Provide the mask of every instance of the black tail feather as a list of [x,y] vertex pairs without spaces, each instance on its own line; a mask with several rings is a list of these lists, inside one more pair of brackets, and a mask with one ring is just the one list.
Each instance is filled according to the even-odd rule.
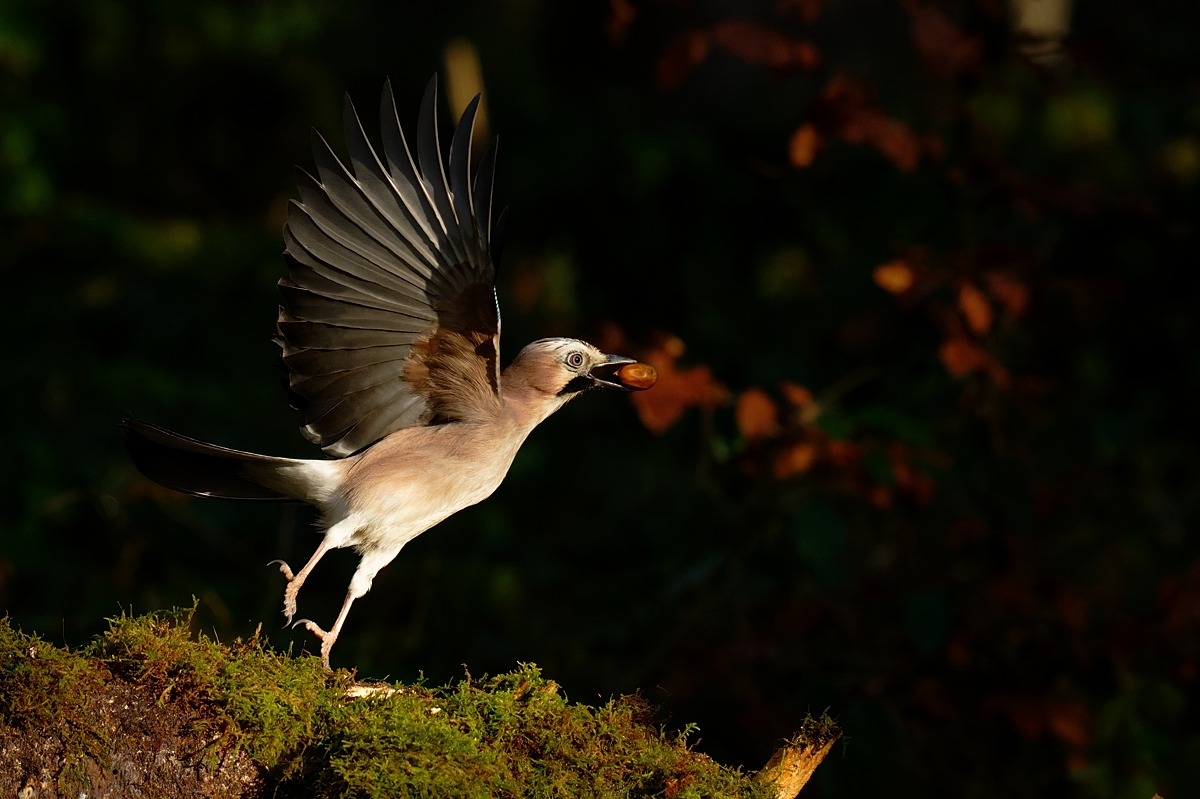
[[126,448],[139,471],[148,478],[165,487],[191,495],[244,500],[275,501],[295,501],[289,497],[245,477],[244,466],[248,463],[277,463],[283,466],[292,461],[244,452],[209,444],[171,432],[158,426],[130,418],[120,422],[125,434]]

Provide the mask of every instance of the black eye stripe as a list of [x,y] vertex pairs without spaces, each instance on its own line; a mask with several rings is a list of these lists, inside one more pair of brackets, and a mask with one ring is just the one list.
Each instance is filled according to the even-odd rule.
[[581,392],[591,388],[595,385],[590,378],[583,376],[577,376],[570,381],[558,392],[558,397]]

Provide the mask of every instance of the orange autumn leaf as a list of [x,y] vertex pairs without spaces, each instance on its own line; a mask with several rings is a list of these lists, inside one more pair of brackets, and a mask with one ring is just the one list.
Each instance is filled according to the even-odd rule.
[[849,469],[858,465],[862,458],[861,449],[857,444],[847,441],[831,440],[826,443],[826,453],[829,461],[836,467],[840,469]]
[[1045,725],[1044,713],[1040,701],[1036,698],[1023,693],[997,695],[987,702],[989,709],[1007,717],[1010,724],[1018,733],[1029,739],[1036,739],[1042,735]]
[[896,443],[889,448],[889,457],[891,461],[892,473],[896,486],[913,497],[918,504],[926,506],[932,503],[936,487],[936,483],[931,476],[913,466],[909,460],[907,450],[903,445]]
[[972,283],[966,281],[960,288],[958,298],[959,307],[971,330],[978,334],[986,333],[993,321],[993,314],[991,306],[981,290]]
[[729,19],[714,25],[711,30],[712,43],[733,55],[750,63],[759,63],[775,69],[781,69],[797,66],[806,69],[815,69],[820,63],[820,56],[815,46],[810,42],[794,39],[784,34],[751,21],[740,19]]
[[708,32],[703,30],[688,30],[680,33],[669,43],[662,53],[656,66],[656,77],[659,88],[665,91],[676,88],[682,84],[692,69],[706,60],[710,50],[710,38]]
[[631,399],[643,424],[654,433],[662,433],[677,421],[689,407],[711,408],[727,403],[729,390],[714,379],[707,366],[698,366],[680,369],[676,367],[675,360],[685,352],[683,342],[676,337],[670,336],[646,353],[643,360],[657,369],[659,379],[651,390],[632,394]]
[[897,120],[880,116],[873,120],[869,126],[866,140],[873,145],[900,170],[904,172],[912,171],[918,164],[921,152],[921,142],[913,131],[905,124]]
[[961,336],[952,338],[941,345],[938,352],[939,358],[949,373],[955,377],[963,377],[973,372],[985,370],[989,359],[987,353],[978,345],[966,338]]
[[611,42],[618,47],[624,46],[628,33],[629,28],[636,19],[639,13],[638,9],[628,0],[610,0],[610,10],[605,23],[606,31]]
[[[812,71],[821,65],[820,53],[812,42],[793,38],[780,32],[754,22],[742,19],[728,19],[705,29],[694,29],[681,32],[663,49],[656,67],[657,82],[663,90],[673,89],[681,85],[692,69],[707,59],[713,45],[745,61],[765,65],[775,69],[798,67]],[[614,14],[618,3],[614,0]]]
[[812,23],[819,17],[823,0],[779,0],[776,5],[776,12],[783,14],[791,13],[806,23]]
[[815,399],[810,390],[803,386],[786,381],[782,381],[779,385],[781,391],[787,400],[798,408],[803,409],[807,408],[815,403]]
[[852,79],[843,74],[837,74],[815,100],[813,108],[819,130],[838,135],[849,143],[872,145],[899,169],[906,172],[914,169],[918,164],[922,148],[920,139],[905,123],[887,116],[881,107],[875,102],[873,89],[867,84]]
[[1091,713],[1086,703],[1077,701],[1053,700],[1046,703],[1045,709],[1046,725],[1054,735],[1070,748],[1079,751],[1085,751],[1091,743]]
[[1013,316],[1020,316],[1028,306],[1029,298],[1029,291],[1023,282],[1013,275],[1003,271],[992,271],[985,274],[985,280],[989,293]]
[[818,450],[816,445],[810,442],[799,442],[786,448],[777,455],[773,464],[773,476],[777,479],[782,479],[809,471],[815,463],[818,455]]
[[768,436],[778,429],[778,412],[774,401],[761,389],[752,387],[746,390],[739,396],[735,409],[735,420],[740,432],[748,439],[755,439]]
[[902,0],[901,4],[910,15],[913,43],[930,75],[937,77],[950,77],[959,73],[971,71],[981,63],[983,52],[982,40],[978,37],[969,36],[952,20],[941,11],[914,0]]
[[866,500],[877,508],[885,511],[892,509],[893,499],[892,493],[887,487],[880,485],[876,485],[867,489],[864,495]]
[[776,31],[746,20],[732,19],[716,24],[712,30],[714,43],[728,52],[748,62],[765,64],[772,67],[779,68],[789,65],[793,61],[792,39]]
[[886,263],[876,268],[873,273],[874,282],[888,292],[895,294],[901,294],[909,290],[915,282],[916,277],[915,272],[906,260],[901,259]]
[[1011,387],[1012,381],[1008,370],[994,359],[981,347],[960,332],[943,343],[938,352],[939,358],[949,373],[955,377],[962,377],[975,372],[986,373],[998,388],[1006,390]]
[[788,149],[789,161],[794,168],[803,168],[808,166],[814,161],[820,141],[820,137],[815,128],[810,122],[798,127],[789,140]]
[[815,398],[810,390],[805,387],[783,380],[778,386],[788,402],[800,410],[800,423],[805,424],[811,424],[822,414],[822,408]]
[[794,43],[793,48],[793,58],[795,63],[803,69],[811,71],[820,67],[822,63],[820,54],[816,47],[812,42],[801,40]]

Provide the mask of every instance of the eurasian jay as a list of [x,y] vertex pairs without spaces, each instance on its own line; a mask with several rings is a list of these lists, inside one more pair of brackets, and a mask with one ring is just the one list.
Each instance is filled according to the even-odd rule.
[[470,178],[471,142],[479,96],[468,105],[454,134],[444,168],[436,125],[436,75],[426,90],[418,121],[415,160],[401,130],[390,85],[385,85],[381,103],[383,162],[368,140],[348,96],[343,110],[352,174],[315,130],[312,135],[318,178],[296,169],[302,202],[290,202],[283,232],[288,275],[278,282],[284,303],[278,310],[277,336],[296,404],[303,414],[302,434],[333,459],[300,460],[259,455],[204,443],[132,418],[123,422],[128,450],[140,472],[160,485],[193,495],[248,500],[304,501],[318,508],[325,537],[300,572],[276,560],[287,581],[283,611],[290,624],[296,614],[298,592],[327,550],[353,546],[361,558],[338,617],[328,632],[309,620],[296,620],[319,638],[325,666],[353,602],[370,590],[374,578],[409,541],[457,511],[485,499],[499,486],[529,432],[567,402],[589,389],[642,390],[657,380],[653,368],[569,338],[542,339],[527,345],[502,372],[499,361],[500,315],[494,283],[504,214],[493,229],[491,211],[497,139],[483,152],[473,184]]

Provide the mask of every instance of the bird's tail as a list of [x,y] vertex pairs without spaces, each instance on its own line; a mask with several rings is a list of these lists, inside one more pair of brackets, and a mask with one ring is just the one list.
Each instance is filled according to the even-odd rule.
[[138,470],[146,477],[165,487],[192,495],[234,499],[268,501],[303,501],[322,506],[336,487],[339,461],[312,461],[264,456],[209,444],[171,432],[158,426],[130,418],[122,421],[127,449]]

